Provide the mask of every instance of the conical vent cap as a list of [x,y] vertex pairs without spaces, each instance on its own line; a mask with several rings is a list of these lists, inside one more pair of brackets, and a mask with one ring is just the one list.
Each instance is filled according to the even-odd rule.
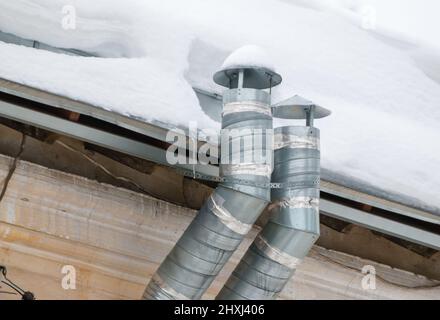
[[297,95],[276,104],[272,108],[272,112],[274,117],[278,118],[287,119],[307,119],[307,112],[314,106],[314,118],[318,119],[326,117],[330,115],[331,111],[312,102],[298,95]]
[[222,66],[221,70],[214,74],[214,82],[222,86],[229,88],[238,88],[238,75],[241,70],[244,70],[243,88],[266,89],[279,85],[282,81],[282,77],[276,72],[267,55],[263,49],[257,46],[249,45],[240,48],[232,53],[225,61]]

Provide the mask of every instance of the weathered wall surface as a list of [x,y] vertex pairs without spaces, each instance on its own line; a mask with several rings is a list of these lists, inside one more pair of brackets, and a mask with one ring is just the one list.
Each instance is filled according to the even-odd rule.
[[[140,190],[157,198],[195,209],[200,207],[211,192],[211,189],[191,179],[186,179],[174,170],[154,163],[113,152],[113,156],[117,157],[117,160],[90,149],[86,149],[83,142],[53,134],[40,129],[32,128],[33,134],[40,137],[40,139],[27,136],[21,159],[47,167],[85,177],[101,182],[140,192]],[[0,154],[15,156],[19,151],[22,138],[21,132],[0,124]],[[69,145],[69,149],[64,146]]]
[[[34,292],[39,299],[138,299],[152,274],[194,216],[194,211],[130,191],[21,161],[10,181],[4,198],[0,204],[0,263],[8,267],[10,278],[26,289]],[[282,299],[390,299],[394,298],[423,299],[440,299],[440,287],[428,279],[344,254],[315,247],[284,291]],[[204,298],[213,298],[258,231],[255,227],[234,256],[208,291]],[[359,270],[366,264],[375,265],[377,273],[376,290],[365,290],[361,287],[363,275]],[[66,265],[75,266],[77,279],[76,290],[66,290],[62,288],[62,268]],[[0,156],[0,187],[13,160],[5,156]],[[14,296],[2,295],[0,299],[13,299]]]
[[[9,122],[7,124],[17,129],[0,124],[0,154],[15,156],[19,151],[22,138],[21,130],[31,135],[27,137],[21,159],[53,169],[73,174],[111,185],[150,195],[157,198],[188,208],[197,209],[202,205],[213,189],[195,180],[184,178],[173,169],[162,166],[143,160],[89,145],[77,140],[57,135],[40,129]],[[317,244],[323,247],[347,253],[426,276],[433,279],[440,280],[440,253],[426,248],[418,248],[414,251],[414,245],[402,245],[370,230],[337,220],[329,221],[329,217],[321,216],[321,235]],[[261,215],[256,224],[263,227],[270,215],[266,212]],[[0,123],[8,120],[0,119]]]

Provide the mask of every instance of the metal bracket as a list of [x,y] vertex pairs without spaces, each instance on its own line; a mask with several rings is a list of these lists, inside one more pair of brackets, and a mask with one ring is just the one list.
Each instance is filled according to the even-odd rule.
[[249,180],[214,176],[204,175],[199,173],[180,169],[176,169],[177,172],[183,176],[197,180],[201,180],[214,182],[221,183],[231,183],[263,188],[280,189],[284,189],[301,187],[305,187],[316,188],[320,184],[320,179],[316,179],[310,182],[296,182],[280,183],[276,182],[266,183],[259,183]]

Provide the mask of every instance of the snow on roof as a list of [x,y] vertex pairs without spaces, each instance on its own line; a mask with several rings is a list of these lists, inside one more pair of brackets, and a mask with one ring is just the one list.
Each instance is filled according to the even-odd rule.
[[[43,42],[56,47],[73,48],[96,53],[106,58],[71,57],[8,44],[0,44],[0,77],[79,100],[116,112],[148,120],[164,121],[178,125],[188,125],[189,121],[197,121],[200,128],[213,127],[218,129],[220,125],[204,113],[191,86],[217,93],[223,90],[212,81],[212,77],[232,51],[248,43],[263,47],[272,58],[284,80],[273,92],[274,103],[298,94],[332,110],[332,116],[316,122],[322,133],[322,165],[324,170],[355,178],[382,189],[413,197],[430,205],[440,207],[440,148],[437,143],[440,139],[440,85],[425,74],[419,60],[414,60],[408,48],[394,45],[400,41],[385,40],[340,16],[328,11],[315,0],[315,8],[296,5],[304,1],[270,0],[148,0],[121,1],[117,0],[42,0],[37,3],[29,0],[0,0],[0,30]],[[71,4],[76,7],[77,25],[75,30],[63,30],[61,6]],[[277,120],[276,125],[286,124],[286,120]]]
[[107,59],[76,57],[38,50],[31,49],[21,46],[5,44],[0,42],[0,77],[33,87],[102,107],[109,110],[152,122],[156,120],[186,127],[189,119],[210,126],[217,126],[217,123],[204,114],[192,89],[184,78],[182,69],[175,69],[154,59],[147,58],[117,59],[111,58]]

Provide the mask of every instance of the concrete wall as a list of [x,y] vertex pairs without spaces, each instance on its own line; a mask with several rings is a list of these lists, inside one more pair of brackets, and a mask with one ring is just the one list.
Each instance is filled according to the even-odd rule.
[[[22,287],[35,293],[38,299],[138,299],[150,277],[194,216],[195,211],[131,191],[33,164],[21,160],[10,181],[4,198],[0,203],[0,264],[8,266],[9,277]],[[315,246],[281,296],[285,299],[440,299],[440,290],[438,283],[429,279],[352,256],[320,247]],[[214,297],[258,231],[256,226],[250,233],[240,248],[205,295],[208,299]],[[377,272],[376,290],[362,290],[362,267],[367,264],[374,266]],[[62,288],[62,268],[66,265],[75,266],[77,279],[76,290],[66,290]],[[13,159],[6,156],[0,156],[0,186],[8,172]],[[0,299],[14,299],[14,296],[0,295]]]

